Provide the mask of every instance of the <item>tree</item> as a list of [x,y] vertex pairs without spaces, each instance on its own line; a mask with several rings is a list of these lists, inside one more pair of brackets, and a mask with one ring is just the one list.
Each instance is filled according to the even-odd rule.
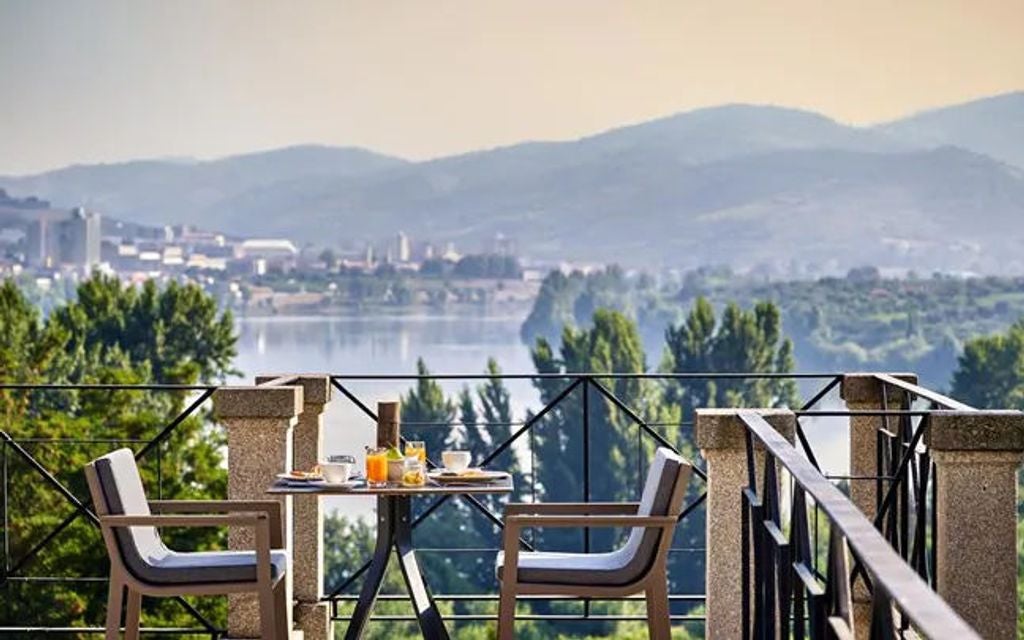
[[561,271],[553,270],[545,277],[529,315],[524,322],[520,332],[523,340],[530,342],[540,337],[550,340],[557,340],[564,326],[574,324],[574,303],[584,284],[584,278],[581,273],[575,272],[569,276],[564,275]]
[[[794,367],[793,343],[781,335],[781,313],[772,302],[758,302],[751,311],[744,311],[734,303],[727,304],[719,323],[710,302],[702,297],[697,299],[689,315],[679,326],[669,326],[665,334],[667,350],[661,369],[674,373],[791,373]],[[669,384],[668,394],[689,415],[697,407],[726,407],[749,406],[762,407],[795,406],[798,401],[795,382],[790,378],[760,379],[743,378],[710,380],[699,378],[676,380]]]
[[112,350],[124,352],[133,363],[147,363],[152,369],[152,381],[160,383],[185,383],[198,380],[216,380],[235,373],[230,364],[236,354],[233,321],[230,312],[219,313],[215,300],[195,284],[183,285],[173,282],[160,290],[153,281],[148,281],[139,289],[123,285],[116,277],[97,275],[79,285],[76,301],[54,311],[47,322],[65,330],[69,335],[65,348],[77,358],[96,351],[100,357]]
[[952,378],[952,396],[977,408],[1024,409],[1024,318],[1011,325],[1006,333],[974,338],[966,342]]
[[[612,379],[595,377],[556,404],[533,428],[536,451],[536,477],[544,502],[581,501],[588,494],[593,501],[628,501],[638,499],[641,479],[636,475],[639,465],[649,458],[656,444],[650,436],[642,437],[638,424],[624,411],[600,392],[599,384],[643,420],[660,424],[677,424],[678,420],[662,401],[659,388],[649,381],[630,377]],[[601,309],[594,313],[589,329],[564,328],[557,353],[545,338],[538,339],[532,353],[537,373],[562,374],[565,378],[551,377],[537,378],[534,382],[543,404],[549,405],[564,391],[574,373],[642,373],[646,371],[646,360],[635,323],[619,312]],[[583,550],[584,540],[579,531],[552,529],[537,534],[543,548]],[[591,533],[591,550],[610,549],[621,537],[621,532],[594,529]],[[594,624],[584,630],[590,633],[610,633],[612,626],[605,624]],[[670,426],[663,434],[669,442],[677,442],[678,432]],[[586,475],[584,445],[589,447],[590,473]],[[584,415],[584,393],[588,412]],[[584,424],[589,438],[584,440]]]
[[327,270],[333,270],[336,268],[338,260],[337,256],[334,250],[330,248],[326,248],[320,252],[318,258],[324,265]]
[[[229,314],[218,314],[214,301],[195,285],[145,286],[140,290],[123,287],[117,280],[97,276],[78,285],[77,300],[55,308],[45,321],[13,282],[0,285],[0,375],[5,382],[144,384],[157,382],[208,383],[230,375],[236,339]],[[122,443],[137,449],[157,435],[183,408],[190,395],[185,391],[53,390],[3,392],[6,420],[3,427],[15,440],[32,438],[22,446],[83,501],[88,495],[81,469],[87,461]],[[220,498],[226,494],[226,474],[222,457],[223,438],[200,413],[182,421],[140,464],[144,483],[153,494],[186,499]],[[94,624],[103,617],[103,583],[5,583],[1,624]],[[10,481],[7,506],[11,521],[7,532],[12,557],[19,558],[51,531],[70,513],[70,505],[24,461],[8,452]],[[17,574],[105,577],[105,553],[97,530],[83,518],[78,518]],[[222,531],[194,530],[166,532],[169,545],[202,550],[224,545]],[[173,600],[146,600],[146,616],[155,624],[192,625],[190,618]],[[199,607],[217,619],[224,619],[224,599],[206,600]]]
[[401,424],[409,426],[402,428],[403,436],[407,439],[425,441],[429,457],[439,459],[441,452],[453,443],[453,425],[456,410],[453,402],[446,398],[444,392],[436,380],[430,378],[430,372],[423,360],[419,358],[416,365],[418,378],[415,387],[401,398]]
[[[481,461],[510,436],[515,429],[511,406],[511,395],[500,377],[501,370],[494,358],[488,358],[486,373],[490,376],[475,388],[475,394],[465,385],[459,393],[459,412],[462,428],[457,439],[458,446],[471,452],[474,461]],[[478,496],[477,501],[494,514],[501,518],[503,501],[519,501],[527,490],[528,480],[523,472],[514,448],[509,447],[495,458],[488,466],[493,469],[508,471],[513,477],[514,494],[510,497]],[[462,509],[467,527],[466,533],[471,536],[477,548],[497,548],[501,546],[500,528],[476,509],[462,504]],[[465,578],[479,590],[487,590],[493,587],[494,581],[492,562],[480,562],[476,559],[464,565]]]

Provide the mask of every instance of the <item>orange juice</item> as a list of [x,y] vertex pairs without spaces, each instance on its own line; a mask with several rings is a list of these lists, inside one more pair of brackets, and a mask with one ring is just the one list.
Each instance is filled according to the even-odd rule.
[[410,441],[406,443],[404,455],[407,457],[417,457],[421,463],[425,463],[426,459],[426,447],[425,442],[419,441]]
[[376,486],[387,484],[388,472],[387,453],[386,449],[375,450],[367,451],[366,458],[366,471],[367,481],[369,485]]

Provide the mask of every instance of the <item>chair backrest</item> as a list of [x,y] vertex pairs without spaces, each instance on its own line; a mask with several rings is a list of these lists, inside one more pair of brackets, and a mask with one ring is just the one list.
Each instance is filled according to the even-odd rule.
[[[663,447],[657,450],[647,474],[637,513],[639,515],[666,516],[674,516],[680,513],[692,469],[691,465],[670,449]],[[672,536],[663,536],[661,530],[653,529],[633,528],[625,544],[617,553],[632,568],[645,574],[654,565],[659,553],[666,552]]]
[[[149,506],[133,453],[130,449],[123,448],[96,459],[89,464],[87,470],[91,494],[98,513],[102,515],[150,515]],[[108,553],[118,553],[121,564],[138,577],[138,569],[168,555],[169,551],[160,538],[156,528],[149,526],[135,526],[114,529],[114,549],[108,542]]]

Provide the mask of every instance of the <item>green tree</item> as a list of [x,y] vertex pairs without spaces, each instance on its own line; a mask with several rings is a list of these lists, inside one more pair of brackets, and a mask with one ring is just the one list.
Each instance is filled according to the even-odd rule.
[[[665,334],[666,351],[661,369],[674,373],[791,373],[794,367],[793,346],[790,340],[781,336],[781,312],[772,302],[760,302],[747,312],[734,303],[726,305],[720,321],[716,321],[715,313],[709,301],[702,297],[697,299],[690,313],[680,325],[668,327]],[[682,407],[685,416],[698,407],[721,407],[754,406],[760,407],[795,406],[798,401],[795,382],[791,378],[761,379],[740,378],[711,380],[699,378],[675,380],[668,385],[669,396]]]
[[426,442],[428,455],[433,459],[439,460],[441,452],[453,443],[453,424],[456,413],[456,408],[453,402],[446,397],[443,390],[436,380],[430,378],[430,372],[423,360],[419,358],[416,365],[418,378],[415,387],[401,397],[401,424],[409,426],[402,428],[403,437],[412,440],[420,440]]
[[474,401],[474,397],[469,387],[464,385],[460,391],[458,399],[460,424],[453,436],[459,448],[470,451],[477,460],[482,450],[482,443],[478,441],[479,432],[477,428],[479,417]]
[[574,325],[574,303],[584,284],[584,276],[576,271],[568,277],[556,269],[549,273],[543,281],[530,313],[521,327],[521,336],[524,341],[530,342],[539,337],[543,337],[548,340],[556,340],[565,325]]
[[[678,424],[678,416],[662,400],[659,387],[646,380],[630,377],[612,379],[595,376],[593,382],[579,388],[552,408],[534,428],[536,452],[536,478],[544,501],[582,501],[589,489],[589,498],[596,501],[626,501],[638,499],[642,480],[637,473],[639,466],[649,458],[656,444],[650,436],[641,436],[639,427],[629,415],[600,392],[597,385],[602,385],[624,405],[646,421],[661,424]],[[566,374],[566,378],[547,377],[534,380],[542,402],[549,405],[565,389],[572,373],[644,373],[647,369],[645,356],[635,323],[619,312],[602,309],[595,312],[589,329],[564,328],[558,352],[543,338],[538,339],[532,353],[537,373]],[[553,529],[539,532],[538,539],[543,548],[582,550],[585,543],[579,531]],[[591,550],[609,549],[621,539],[621,532],[595,530],[591,534]],[[597,623],[579,628],[579,632],[609,634],[615,625]],[[589,433],[590,469],[589,478],[584,474],[584,420]],[[678,442],[677,429],[670,427],[661,431],[669,442]],[[558,609],[537,603],[538,610],[552,611]],[[608,605],[609,610],[620,610],[619,605]],[[584,417],[584,392],[586,396],[587,413]]]
[[[217,313],[214,302],[195,285],[127,288],[111,278],[96,277],[78,285],[77,300],[55,308],[45,321],[11,281],[0,285],[0,379],[6,382],[145,384],[157,382],[208,383],[229,376],[235,341],[230,316]],[[80,499],[88,498],[82,471],[85,462],[121,444],[138,448],[156,436],[191,400],[187,391],[147,392],[135,390],[12,390],[1,393],[6,420],[3,427],[15,440],[31,439],[21,445]],[[223,439],[201,412],[185,420],[140,463],[143,480],[151,494],[177,498],[223,497],[227,487],[222,455]],[[93,624],[102,619],[105,603],[103,583],[25,582],[7,581],[0,614],[4,624],[70,625]],[[10,525],[5,532],[13,558],[21,558],[72,511],[60,493],[49,487],[25,461],[8,451]],[[38,555],[18,569],[17,576],[106,577],[105,553],[96,528],[80,517],[53,539]],[[212,530],[167,531],[170,546],[191,549],[217,548],[225,543],[223,532]],[[153,624],[192,625],[190,618],[173,600],[146,600],[144,613]],[[199,607],[217,619],[224,619],[224,599],[204,600]]]
[[[510,393],[500,377],[501,371],[496,361],[491,357],[487,363],[486,373],[490,376],[473,391],[466,385],[459,392],[459,416],[463,426],[458,439],[458,446],[471,452],[474,461],[480,461],[510,436],[514,430]],[[504,501],[518,501],[527,490],[528,480],[523,472],[514,448],[510,447],[500,454],[489,464],[489,468],[507,471],[512,475],[515,492],[511,497],[477,496],[477,501],[500,518]],[[467,531],[477,548],[498,548],[502,545],[500,528],[477,509],[463,504],[461,508],[467,525]],[[478,590],[487,591],[495,587],[492,556],[479,556],[463,566],[466,579]]]
[[952,396],[977,408],[1024,409],[1024,318],[1013,324],[1006,333],[977,337],[966,342],[952,377]]
[[[1005,333],[979,337],[969,340],[958,360],[958,365],[952,376],[951,396],[979,409],[1024,409],[1024,318],[1012,325]],[[1019,519],[1024,512],[1024,492],[1018,490],[1018,541],[1023,541],[1024,522]],[[1018,594],[1024,594],[1024,563],[1018,562]],[[1018,609],[1018,635],[1024,633],[1024,605]],[[1018,487],[1022,486],[1023,475],[1018,474]],[[1018,549],[1024,552],[1024,543],[1018,542]]]

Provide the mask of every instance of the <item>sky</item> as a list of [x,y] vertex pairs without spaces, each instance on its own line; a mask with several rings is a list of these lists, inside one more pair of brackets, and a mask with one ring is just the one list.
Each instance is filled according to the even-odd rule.
[[816,110],[848,124],[875,123],[929,108],[1024,88],[1024,0],[619,0],[375,0],[363,1],[159,0],[0,0],[0,174],[30,173],[77,163],[109,162],[148,157],[212,157],[303,143],[359,146],[416,160],[528,140],[568,139],[685,110],[725,103],[775,104]]

